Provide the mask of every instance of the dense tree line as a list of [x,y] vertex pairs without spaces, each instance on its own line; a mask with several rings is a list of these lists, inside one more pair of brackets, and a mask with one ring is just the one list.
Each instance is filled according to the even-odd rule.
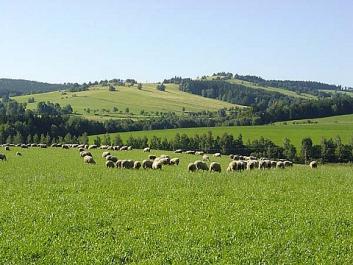
[[210,153],[220,152],[224,154],[252,155],[258,157],[265,157],[271,159],[288,159],[296,162],[307,163],[312,160],[318,160],[323,163],[329,163],[339,162],[344,163],[349,162],[353,162],[353,141],[349,144],[343,144],[340,137],[327,139],[323,138],[320,144],[314,145],[311,138],[304,138],[298,151],[288,138],[285,138],[282,145],[277,145],[270,140],[262,137],[258,139],[244,143],[242,136],[234,137],[233,135],[225,133],[220,136],[214,136],[210,131],[206,134],[189,136],[185,134],[176,134],[174,138],[170,139],[153,136],[149,138],[145,137],[135,137],[131,136],[124,142],[118,134],[113,139],[108,134],[101,137],[97,136],[94,142],[95,144],[114,145],[121,145],[126,144],[141,149],[147,146],[157,150],[174,150],[178,149],[189,150],[198,150]]
[[298,119],[316,118],[336,115],[349,114],[353,113],[353,97],[342,94],[333,95],[328,98],[321,98],[317,100],[307,100],[299,98],[294,98],[278,93],[265,91],[261,89],[250,89],[245,86],[237,84],[233,84],[220,80],[184,80],[180,85],[180,90],[207,97],[218,99],[236,104],[239,104],[251,106],[253,110],[253,114],[256,118],[256,124],[264,124],[279,121]]
[[315,95],[320,96],[327,96],[327,94],[319,90],[340,90],[341,86],[334,85],[311,81],[302,81],[280,80],[266,80],[260,77],[248,75],[241,75],[235,74],[234,78],[245,81],[254,82],[252,83],[259,84],[265,86],[275,87],[287,89],[295,92],[302,93],[306,93]]

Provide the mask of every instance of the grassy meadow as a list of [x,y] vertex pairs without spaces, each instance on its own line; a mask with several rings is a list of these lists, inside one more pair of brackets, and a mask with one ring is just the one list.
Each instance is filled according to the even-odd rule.
[[[353,260],[353,177],[351,165],[324,165],[315,170],[299,165],[283,170],[247,171],[240,173],[228,173],[224,170],[229,161],[227,157],[211,159],[222,163],[223,173],[196,172],[192,174],[187,172],[186,165],[198,158],[192,155],[180,154],[181,163],[178,167],[168,166],[159,171],[110,169],[105,168],[101,150],[93,150],[97,165],[85,165],[76,150],[52,149],[14,149],[1,152],[7,155],[8,161],[0,163],[0,264],[7,264],[169,264],[205,264],[214,263],[229,264],[252,263],[300,263],[351,264]],[[143,159],[148,155],[139,150],[126,152],[112,152],[120,158]],[[171,153],[152,150],[151,154]],[[16,150],[22,152],[22,157],[15,157]]]
[[[184,107],[186,112],[196,112],[205,110],[216,111],[222,108],[229,108],[237,105],[213,99],[203,97],[180,91],[177,85],[169,84],[166,85],[166,91],[163,92],[156,89],[156,84],[143,84],[142,90],[138,90],[136,85],[132,87],[122,86],[116,86],[117,91],[109,91],[108,87],[94,86],[87,91],[75,92],[65,92],[65,95],[60,91],[14,97],[15,100],[21,103],[27,102],[29,98],[33,97],[36,102],[27,104],[28,109],[35,109],[39,101],[58,103],[62,106],[69,104],[71,105],[76,115],[79,115],[89,119],[109,119],[130,117],[136,119],[155,115],[155,112],[174,112],[182,115]],[[111,111],[115,106],[119,110],[116,112]],[[90,113],[84,110],[90,107]],[[129,114],[124,111],[129,107]],[[110,111],[101,112],[102,108]],[[95,114],[92,110],[98,110]],[[141,110],[146,113],[141,114]]]
[[[177,133],[191,135],[208,133],[208,130],[212,132],[214,136],[219,136],[225,133],[232,134],[237,137],[241,133],[245,142],[249,140],[258,139],[262,136],[270,139],[275,143],[281,146],[285,137],[289,138],[298,149],[301,145],[301,140],[306,137],[311,137],[314,143],[319,144],[323,136],[326,138],[340,136],[343,142],[350,143],[353,137],[353,115],[343,115],[341,116],[336,116],[310,120],[316,123],[307,123],[307,120],[282,122],[270,125],[254,126],[241,126],[205,128],[186,128],[163,130],[142,131],[114,133],[110,134],[112,138],[118,133],[125,142],[130,135],[137,137],[141,137],[146,136],[150,138],[154,136],[170,138],[174,138]],[[90,136],[91,143],[97,136]]]

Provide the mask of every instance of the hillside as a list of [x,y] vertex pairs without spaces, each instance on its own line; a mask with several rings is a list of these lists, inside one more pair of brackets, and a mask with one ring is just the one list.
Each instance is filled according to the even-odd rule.
[[[285,138],[289,138],[294,145],[299,149],[301,145],[301,140],[305,137],[311,137],[315,144],[320,144],[322,137],[329,138],[340,136],[344,143],[350,143],[352,139],[353,123],[353,114],[349,115],[335,116],[330,117],[310,120],[316,123],[308,123],[307,120],[285,122],[277,123],[272,125],[254,126],[237,126],[225,127],[203,128],[184,128],[164,130],[139,131],[135,132],[127,132],[110,134],[111,138],[114,139],[115,135],[119,134],[123,141],[126,141],[130,135],[136,137],[142,137],[147,136],[150,140],[152,136],[164,138],[165,137],[169,139],[174,138],[177,133],[191,135],[199,134],[200,135],[211,131],[214,136],[220,136],[226,133],[234,135],[236,137],[240,134],[242,134],[244,141],[258,139],[261,137],[268,138],[274,142],[275,144],[282,145]],[[90,140],[93,141],[97,136],[90,136]],[[99,135],[102,137],[105,135]]]
[[[75,114],[91,119],[103,118],[107,119],[114,118],[121,118],[130,117],[135,119],[156,116],[156,112],[175,112],[180,114],[184,111],[189,112],[197,112],[205,110],[216,111],[222,108],[229,108],[238,106],[233,104],[186,93],[179,90],[177,85],[171,84],[166,84],[166,91],[158,91],[155,84],[144,84],[140,91],[135,85],[131,87],[125,86],[116,86],[116,91],[109,91],[107,86],[92,86],[88,91],[74,92],[61,92],[57,91],[53,92],[30,95],[14,97],[15,100],[22,103],[27,102],[29,98],[34,97],[34,103],[27,103],[28,108],[32,109],[36,107],[38,102],[43,101],[50,101],[54,103],[58,103],[62,106],[69,104],[72,106]],[[113,108],[116,108],[114,112]]]
[[9,79],[1,78],[0,81],[0,96],[9,95],[11,96],[18,95],[36,93],[53,91],[67,88],[67,86],[62,84],[52,84],[41,82],[32,81],[20,79]]

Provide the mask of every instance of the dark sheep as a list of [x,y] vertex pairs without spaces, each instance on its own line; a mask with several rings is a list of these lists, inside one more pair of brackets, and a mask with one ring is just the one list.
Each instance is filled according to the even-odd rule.
[[8,151],[10,151],[10,147],[9,146],[5,146],[5,150]]
[[115,167],[115,163],[113,161],[109,160],[107,162],[106,160],[106,164],[105,162],[107,168],[114,168]]
[[108,156],[109,155],[111,155],[111,153],[107,151],[102,153],[102,158],[104,158]]
[[114,156],[110,155],[108,155],[105,157],[107,161],[109,160],[115,162],[119,161],[118,160],[118,158]]
[[21,156],[23,155],[19,152],[16,152],[16,156]]
[[142,165],[142,166],[144,169],[151,168],[152,168],[153,161],[149,160],[143,160]]
[[141,162],[139,161],[135,161],[133,167],[135,169],[140,169],[141,167]]
[[284,169],[285,167],[285,166],[284,162],[280,161],[278,161],[276,165],[276,168]]
[[318,165],[317,161],[311,161],[309,165],[311,169],[312,168],[313,169],[318,167]]
[[212,162],[210,165],[209,170],[211,172],[219,172],[220,174],[221,170],[221,166],[220,164],[216,162]]
[[188,166],[188,171],[191,172],[195,172],[197,169],[196,165],[193,163],[189,163]]
[[115,165],[116,165],[117,168],[121,168],[122,166],[122,160],[118,160]]
[[196,166],[197,170],[201,170],[208,171],[209,169],[208,165],[204,162],[199,160],[198,160],[194,162],[195,166]]
[[123,160],[121,166],[123,167],[121,168],[128,169],[132,169],[134,165],[134,161],[132,160]]
[[0,152],[0,160],[5,161],[7,161],[6,155],[5,154],[1,154]]
[[174,158],[170,160],[170,165],[179,165],[180,161],[180,159],[178,158]]
[[80,151],[80,156],[83,157],[88,156],[92,156],[92,154],[88,151],[82,151],[81,153]]

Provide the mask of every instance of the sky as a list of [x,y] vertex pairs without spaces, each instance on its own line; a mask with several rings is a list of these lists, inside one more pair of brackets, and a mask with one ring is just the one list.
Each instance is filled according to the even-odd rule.
[[220,0],[215,1],[207,0],[102,0],[98,1],[82,0],[0,0],[0,78],[19,78],[57,83],[70,82],[84,82],[116,78],[133,78],[141,82],[161,81],[172,76],[196,77],[222,71],[235,73],[261,76],[267,79],[311,80],[353,87],[353,1],[349,0],[265,0],[242,1]]

